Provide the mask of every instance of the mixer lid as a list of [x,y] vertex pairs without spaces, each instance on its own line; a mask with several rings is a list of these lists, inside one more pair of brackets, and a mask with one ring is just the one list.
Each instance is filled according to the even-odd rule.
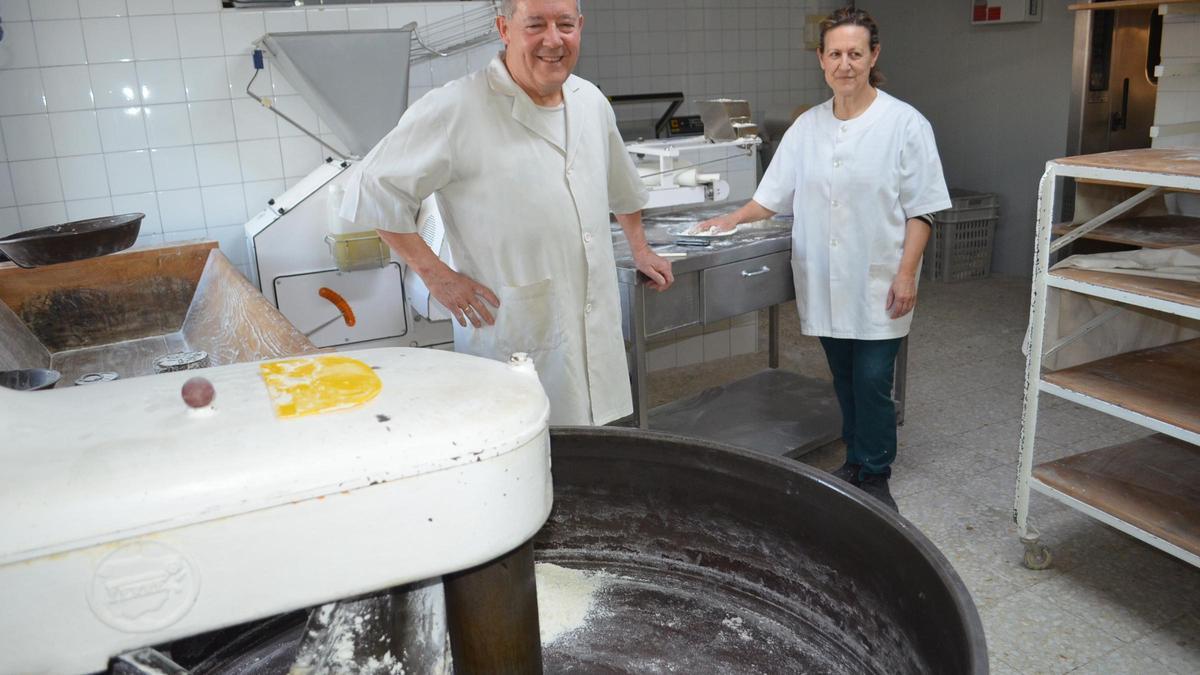
[[409,66],[412,30],[415,24],[400,29],[267,33],[257,42],[266,50],[273,65],[332,129],[354,156],[365,156],[397,123],[408,104]]

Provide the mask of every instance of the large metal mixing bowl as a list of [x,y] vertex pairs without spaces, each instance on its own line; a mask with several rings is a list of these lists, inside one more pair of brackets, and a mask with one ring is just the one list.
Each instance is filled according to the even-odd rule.
[[[888,673],[987,674],[988,662],[982,623],[963,583],[937,549],[910,524],[851,487],[798,462],[673,436],[614,428],[567,428],[551,430],[555,504],[549,521],[535,537],[535,560],[541,566],[558,565],[562,574],[586,578],[592,585],[586,614],[543,644],[546,673]],[[302,613],[191,640],[197,673],[284,673],[292,665],[304,629]],[[560,588],[543,585],[539,570],[539,605],[563,596]],[[556,606],[550,604],[540,616],[544,637]],[[386,616],[388,594],[373,599]],[[184,656],[183,644],[172,649],[177,658]]]
[[602,573],[606,579],[582,627],[545,646],[546,672],[829,673],[987,673],[988,663],[983,628],[968,591],[943,555],[912,525],[853,488],[801,463],[685,438],[614,428],[556,429],[552,434],[555,505],[550,520],[535,539],[537,561]]

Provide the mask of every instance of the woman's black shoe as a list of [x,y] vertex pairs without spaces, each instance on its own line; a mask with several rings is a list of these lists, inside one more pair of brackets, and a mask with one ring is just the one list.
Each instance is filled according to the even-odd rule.
[[880,474],[867,474],[862,480],[857,483],[858,487],[886,506],[890,508],[898,513],[898,508],[896,503],[890,493],[888,482],[888,477]]
[[857,464],[845,463],[840,467],[831,472],[831,475],[855,486],[860,486],[859,475],[861,466]]

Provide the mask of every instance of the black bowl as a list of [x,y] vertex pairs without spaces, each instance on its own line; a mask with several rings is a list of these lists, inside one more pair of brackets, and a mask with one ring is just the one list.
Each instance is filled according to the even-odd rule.
[[0,251],[20,267],[30,268],[97,257],[126,249],[135,244],[144,213],[131,213],[77,221],[20,232],[0,239]]
[[61,379],[61,373],[57,370],[37,368],[4,371],[0,371],[0,387],[24,391],[33,391],[51,388]]

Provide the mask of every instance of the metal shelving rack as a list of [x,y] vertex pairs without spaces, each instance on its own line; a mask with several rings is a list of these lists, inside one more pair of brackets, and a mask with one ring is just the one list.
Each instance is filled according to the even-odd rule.
[[[1200,283],[1069,268],[1051,271],[1048,266],[1052,253],[1167,191],[1200,191],[1200,152],[1181,148],[1109,152],[1050,161],[1040,182],[1034,275],[1015,513],[1018,534],[1025,547],[1024,565],[1035,570],[1050,566],[1051,556],[1028,517],[1031,488],[1196,566],[1200,564],[1200,482],[1200,338],[1120,354],[1053,371],[1043,371],[1043,357],[1092,330],[1116,313],[1114,309],[1084,324],[1043,352],[1048,293],[1057,289],[1200,322]],[[1039,395],[1043,392],[1142,426],[1158,434],[1129,443],[1089,451],[1037,466],[1033,466]],[[1137,188],[1138,192],[1052,242],[1057,178],[1072,177],[1080,184]]]

